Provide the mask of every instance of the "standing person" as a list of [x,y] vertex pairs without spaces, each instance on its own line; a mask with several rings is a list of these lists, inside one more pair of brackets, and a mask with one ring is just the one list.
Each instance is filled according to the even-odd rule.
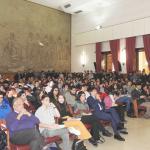
[[58,118],[60,117],[60,115],[56,107],[53,103],[50,103],[50,100],[48,96],[47,95],[43,95],[41,98],[41,102],[42,104],[37,110],[35,114],[36,117],[39,118],[40,122],[39,127],[41,133],[44,137],[59,136],[62,138],[63,144],[63,150],[70,150],[69,139],[69,134],[67,129],[65,128],[60,128],[60,126],[59,125],[55,123],[55,117]]
[[22,145],[26,144],[29,145],[31,150],[42,150],[44,145],[44,144],[41,137],[39,132],[36,128],[36,124],[37,126],[39,123],[39,119],[24,109],[24,105],[22,98],[15,98],[12,103],[14,111],[8,114],[8,115],[6,118],[6,125],[10,132],[10,140],[13,144]]

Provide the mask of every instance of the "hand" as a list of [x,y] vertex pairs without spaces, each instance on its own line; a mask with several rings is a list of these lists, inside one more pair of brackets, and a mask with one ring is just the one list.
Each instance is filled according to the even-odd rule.
[[24,103],[29,106],[30,105],[27,99],[23,101],[25,102]]
[[67,120],[68,121],[74,120],[74,118],[68,117]]
[[31,115],[26,109],[22,109],[21,113],[22,115],[26,115],[31,116]]
[[52,124],[54,125],[50,125],[49,128],[50,129],[55,129],[59,128],[59,125],[57,124]]

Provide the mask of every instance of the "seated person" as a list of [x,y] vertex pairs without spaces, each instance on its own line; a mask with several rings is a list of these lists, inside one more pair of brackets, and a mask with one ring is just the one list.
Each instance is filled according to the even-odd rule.
[[24,92],[29,103],[36,109],[40,106],[39,102],[38,101],[34,95],[33,94],[32,92],[31,94],[32,89],[28,86],[24,86]]
[[139,83],[137,83],[135,87],[132,91],[131,94],[133,106],[134,113],[133,117],[138,117],[138,104],[142,104],[141,103],[145,101],[141,100],[143,101],[141,102],[140,97],[141,99],[141,84]]
[[50,99],[47,94],[46,96],[45,94],[41,96],[41,101],[42,105],[39,107],[35,113],[35,115],[38,119],[39,117],[40,122],[39,127],[41,133],[44,137],[59,136],[62,138],[63,144],[63,150],[70,150],[69,139],[69,134],[67,129],[65,128],[60,128],[60,126],[59,125],[55,123],[55,118],[59,118],[60,116],[60,115],[56,107],[53,103],[50,103]]
[[8,101],[5,99],[4,100],[3,94],[4,93],[0,92],[0,119],[5,119],[7,115],[11,112],[11,108]]
[[35,113],[35,107],[31,104],[30,100],[29,102],[26,95],[23,91],[19,92],[18,96],[19,95],[23,100],[24,104],[24,108],[29,112],[33,114]]
[[118,113],[120,117],[121,121],[125,121],[125,114],[124,116],[125,109],[127,111],[127,115],[130,116],[131,108],[130,109],[131,101],[131,97],[125,96],[126,95],[121,95],[119,92],[115,91],[114,92],[112,96],[111,94],[111,98],[115,103],[116,105],[117,103],[117,107],[114,107]]
[[17,96],[17,92],[15,88],[11,88],[11,89],[7,91],[6,96],[8,100],[11,107],[13,107],[13,103],[12,105],[14,98],[18,97]]
[[106,110],[113,109],[115,109],[118,114],[120,119],[122,122],[125,121],[124,109],[123,106],[117,106],[119,105],[115,104],[115,100],[114,102],[111,95],[110,96],[108,91],[107,90],[106,94],[107,92],[107,97],[106,95],[103,101],[101,101],[99,94],[97,94],[96,99],[100,101],[101,103],[104,102],[104,105],[103,105]]
[[96,146],[97,146],[100,136],[99,133],[101,130],[103,133],[103,135],[107,136],[111,136],[111,132],[110,134],[98,121],[95,117],[96,116],[93,116],[89,109],[89,107],[87,103],[86,102],[86,96],[84,92],[82,91],[80,91],[77,96],[77,100],[74,107],[74,112],[79,115],[81,116],[81,121],[85,124],[90,124],[92,127],[91,132],[92,138],[88,141],[91,143]]
[[58,97],[58,99],[56,103],[56,106],[59,111],[61,116],[60,115],[59,121],[60,119],[60,123],[64,120],[66,120],[62,118],[67,116],[72,117],[73,116],[73,112],[71,107],[69,107],[69,106],[66,102],[64,96],[60,94]]
[[[59,120],[61,121],[59,121],[60,123],[67,122],[67,123],[71,121],[75,121],[76,119],[77,118],[72,118],[73,114],[73,113],[70,113],[69,107],[68,107],[64,97],[63,95],[59,95],[58,97],[57,104],[56,104],[58,109],[60,113],[61,118],[60,116]],[[76,141],[82,140],[82,143],[85,148],[83,141],[84,142],[83,140],[89,139],[91,136],[90,134],[89,132],[85,127],[83,123],[77,119],[78,121],[78,123],[77,124],[72,126],[73,128],[74,126],[75,130],[77,125],[77,130],[81,131],[80,132],[80,136],[78,136],[78,138],[74,141],[78,140]],[[90,136],[88,139],[86,136],[86,139],[84,134],[87,133],[89,135],[90,135]],[[72,112],[72,110],[70,111]]]
[[131,97],[121,94],[118,92],[114,92],[113,96],[116,103],[124,103],[126,105],[126,109],[127,113],[130,111],[131,99]]
[[144,86],[143,84],[141,95],[143,95],[143,99],[144,98],[146,102],[150,102],[150,86],[146,84]]
[[[87,102],[91,110],[92,108],[93,112],[93,113],[96,118],[102,120],[110,121],[114,132],[114,138],[121,141],[125,141],[125,139],[124,138],[120,136],[119,132],[119,129],[123,129],[123,124],[122,126],[121,121],[118,115],[114,109],[110,109],[106,110],[104,107],[104,106],[101,102],[96,99],[97,91],[97,89],[93,87],[92,89],[91,87],[91,95],[92,96],[88,97]],[[120,131],[122,133],[127,134],[127,132]]]
[[[144,115],[144,118],[148,118],[146,119],[150,118],[150,88],[146,85],[145,84],[142,88],[142,97],[144,100],[142,101],[144,102],[139,105],[142,106],[146,108],[146,111]],[[145,99],[145,103],[144,101]]]
[[65,97],[67,104],[71,106],[73,108],[76,101],[75,102],[76,98],[76,87],[72,86],[70,87],[70,91],[66,92]]
[[55,105],[56,105],[57,99],[60,92],[60,91],[57,85],[53,85],[51,90],[49,94],[48,92],[49,98],[50,96],[51,102]]
[[41,137],[39,132],[36,128],[36,124],[37,126],[39,123],[39,119],[24,109],[24,105],[22,98],[15,98],[12,103],[14,111],[8,114],[8,115],[6,118],[6,125],[10,132],[10,140],[13,144],[22,145],[27,144],[30,146],[31,150],[42,150],[44,144]]

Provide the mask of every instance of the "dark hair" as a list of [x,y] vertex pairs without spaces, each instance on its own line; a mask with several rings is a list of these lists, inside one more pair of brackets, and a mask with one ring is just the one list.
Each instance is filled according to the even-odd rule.
[[22,90],[16,95],[19,97],[23,94],[26,93]]
[[113,95],[119,96],[121,94],[119,92],[115,91],[114,90]]
[[71,90],[75,88],[76,90],[76,87],[74,86],[70,86],[70,90]]
[[86,94],[82,91],[79,91],[76,97],[78,102],[79,100],[80,102],[80,98],[82,94]]
[[57,85],[54,85],[52,88],[51,92],[50,92],[52,96],[55,88],[56,89],[57,88],[59,92],[59,89]]
[[43,98],[50,97],[48,95],[44,93],[41,97],[40,100],[43,101],[45,99]]
[[[57,102],[59,97],[59,96],[63,96],[65,105],[67,105],[66,99],[64,95],[63,94],[59,94],[57,100]],[[60,102],[58,102],[58,103],[59,103]]]
[[82,86],[81,84],[79,89],[83,89],[81,88],[88,86],[86,84],[82,84]]
[[104,88],[104,92],[107,94],[110,94],[110,90],[108,88]]
[[4,92],[0,91],[0,95],[3,95],[4,97]]
[[97,90],[97,88],[93,86],[89,88],[89,91],[92,92],[94,90],[98,91]]

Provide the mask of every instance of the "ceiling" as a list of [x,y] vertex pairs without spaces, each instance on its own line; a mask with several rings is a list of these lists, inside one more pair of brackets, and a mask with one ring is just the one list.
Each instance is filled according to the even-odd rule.
[[[94,29],[98,26],[101,26],[102,28],[106,28],[110,26],[113,26],[131,22],[132,21],[139,21],[138,24],[138,25],[141,23],[140,20],[146,18],[150,17],[150,7],[149,9],[150,4],[150,0],[110,0],[110,3],[106,6],[102,6],[100,9],[98,5],[94,10],[90,11],[92,12],[82,13],[78,15],[73,15],[72,18],[72,32],[75,33],[88,32],[86,31],[96,30]],[[109,0],[102,0],[108,2]]]
[[[123,23],[141,19],[141,18],[145,18],[150,16],[150,7],[149,9],[150,4],[150,0],[26,0],[36,3],[49,7],[63,11],[67,13],[73,14],[72,17],[72,33],[77,33],[86,32],[92,30],[94,30],[98,25],[104,27],[106,27]],[[71,6],[67,8],[64,6],[68,4],[72,5]],[[79,10],[83,11],[77,14],[74,12],[81,11]]]
[[[49,7],[57,9],[68,13],[73,14],[76,12],[81,10],[82,12],[82,13],[94,11],[95,9],[100,8],[106,7],[112,5],[116,3],[122,2],[125,0],[27,0],[29,1],[43,5]],[[68,4],[72,5],[71,6],[67,8],[65,8],[65,4],[66,5]]]

